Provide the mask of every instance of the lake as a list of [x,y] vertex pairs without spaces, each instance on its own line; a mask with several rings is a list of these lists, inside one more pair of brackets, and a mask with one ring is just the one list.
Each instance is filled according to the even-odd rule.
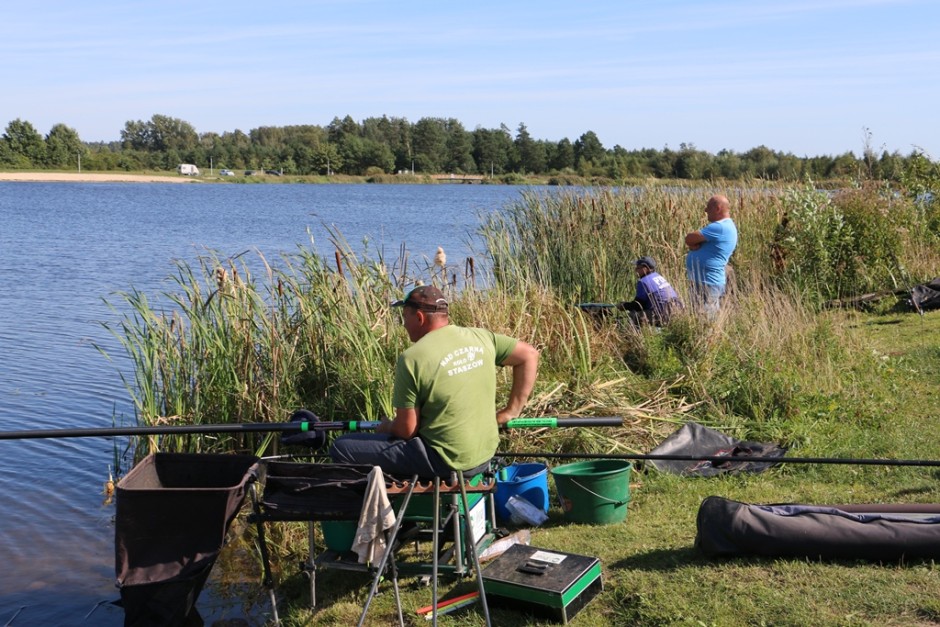
[[[474,236],[480,217],[520,198],[522,187],[458,185],[186,185],[102,183],[0,183],[0,275],[4,281],[0,307],[0,431],[46,428],[109,427],[116,423],[133,423],[134,410],[120,375],[129,373],[129,362],[103,324],[121,319],[106,303],[116,292],[135,288],[153,297],[173,287],[174,259],[192,262],[211,249],[228,256],[258,250],[271,261],[312,242],[322,254],[333,255],[327,225],[335,225],[355,251],[381,252],[386,259],[395,259],[404,243],[413,262],[427,265],[440,245],[447,251],[448,265],[461,270],[467,255],[482,261]],[[0,532],[0,625],[121,625],[124,615],[108,603],[120,597],[114,584],[113,505],[105,502],[103,487],[116,456],[122,455],[127,439],[77,438],[32,440],[0,440],[0,486],[5,504]],[[232,610],[205,592],[198,607],[208,623]]]

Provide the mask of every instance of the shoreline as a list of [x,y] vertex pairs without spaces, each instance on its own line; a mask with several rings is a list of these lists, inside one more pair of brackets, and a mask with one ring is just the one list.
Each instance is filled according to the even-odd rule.
[[202,181],[188,177],[183,177],[102,172],[79,173],[75,172],[0,172],[0,182],[6,181],[23,182],[72,182],[87,183],[110,182],[146,183],[201,183]]

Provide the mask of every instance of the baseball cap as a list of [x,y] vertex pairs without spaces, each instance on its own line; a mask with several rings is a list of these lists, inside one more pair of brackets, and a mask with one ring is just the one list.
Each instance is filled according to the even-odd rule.
[[643,265],[647,266],[651,270],[656,270],[656,264],[653,258],[648,256],[644,256],[637,259],[635,263],[637,265]]
[[419,286],[410,291],[404,299],[393,302],[392,307],[398,307],[409,306],[423,311],[432,312],[446,312],[448,309],[448,303],[443,294],[438,288],[428,285]]

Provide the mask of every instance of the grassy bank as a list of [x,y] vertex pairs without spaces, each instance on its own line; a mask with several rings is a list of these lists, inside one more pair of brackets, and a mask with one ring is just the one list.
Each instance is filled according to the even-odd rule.
[[[710,494],[750,502],[834,503],[839,502],[938,502],[940,495],[934,469],[867,466],[782,465],[762,474],[685,479],[648,470],[634,473],[628,517],[625,522],[601,527],[567,524],[553,496],[549,522],[531,533],[534,546],[600,557],[606,589],[576,619],[578,625],[832,625],[928,625],[940,620],[940,603],[937,598],[940,572],[931,561],[879,564],[850,560],[823,561],[800,559],[707,559],[694,549],[697,506]],[[840,389],[827,395],[827,411],[801,417],[808,423],[800,443],[792,444],[791,456],[816,456],[939,459],[940,445],[932,435],[939,404],[932,393],[940,366],[940,351],[928,338],[940,333],[940,314],[860,315],[843,313],[827,316],[859,353],[853,372],[836,375]],[[281,584],[289,600],[287,625],[350,625],[357,620],[370,582],[366,576],[327,571],[317,579],[321,605],[316,613],[307,610],[306,583],[299,574],[284,574]],[[367,624],[380,625],[394,623],[394,602],[388,588],[374,601]],[[406,579],[402,599],[407,616],[429,602],[430,590]],[[527,626],[552,624],[508,609],[493,609],[494,625]],[[483,625],[481,614],[466,611],[440,619],[441,625]],[[297,528],[294,548],[282,556],[284,565],[302,559],[304,547]],[[452,595],[472,590],[472,582],[448,583]]]
[[[409,343],[389,303],[417,280],[438,283],[451,294],[454,323],[483,326],[528,340],[543,350],[540,374],[527,415],[622,415],[623,428],[506,433],[501,451],[643,453],[690,419],[739,438],[780,443],[795,456],[937,458],[930,425],[937,408],[929,393],[940,364],[940,352],[929,342],[939,318],[889,312],[904,309],[898,299],[880,301],[880,315],[828,309],[826,303],[865,292],[906,288],[931,277],[940,263],[935,208],[881,188],[856,188],[834,196],[803,186],[729,190],[741,238],[734,259],[734,287],[718,323],[708,324],[690,307],[662,330],[636,329],[617,317],[597,321],[572,306],[577,301],[618,301],[633,297],[632,259],[651,254],[684,297],[682,235],[703,224],[704,188],[665,188],[528,195],[481,226],[491,257],[485,290],[434,266],[416,272],[406,258],[376,259],[356,253],[335,233],[336,256],[328,261],[303,248],[275,268],[265,260],[206,258],[198,269],[182,266],[159,307],[145,294],[125,294],[135,313],[113,329],[137,364],[133,391],[141,423],[283,421],[298,405],[310,408],[327,421],[390,414],[391,372],[395,357]],[[692,549],[698,504],[711,493],[751,502],[937,501],[931,471],[844,466],[783,466],[757,476],[686,480],[645,471],[634,476],[634,497],[626,523],[598,528],[564,524],[556,509],[547,527],[534,531],[533,545],[600,557],[607,588],[578,621],[598,625],[909,624],[932,621],[940,607],[933,599],[937,576],[932,564],[819,563],[803,560],[705,560]],[[281,531],[277,560],[284,589],[294,596],[289,613],[292,624],[349,624],[359,616],[366,583],[348,575],[323,575],[323,605],[315,615],[303,609],[303,582],[293,567],[305,545],[290,528]],[[167,450],[274,450],[267,440],[247,438],[211,440],[166,439],[143,444]],[[387,624],[392,617],[391,595],[383,595],[372,611],[372,624]],[[406,609],[427,604],[428,589],[406,591]],[[500,613],[497,625],[539,624],[519,614]],[[442,624],[482,624],[478,614],[463,615]]]

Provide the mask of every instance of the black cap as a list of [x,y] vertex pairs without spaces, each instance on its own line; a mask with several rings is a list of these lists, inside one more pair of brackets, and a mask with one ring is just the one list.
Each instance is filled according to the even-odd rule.
[[644,256],[636,259],[635,265],[640,266],[638,265],[643,265],[647,266],[651,270],[656,270],[656,264],[653,258],[648,256]]
[[393,307],[409,306],[423,311],[432,312],[444,312],[448,311],[448,303],[443,294],[438,288],[428,285],[417,287],[410,291],[405,298],[392,303]]

